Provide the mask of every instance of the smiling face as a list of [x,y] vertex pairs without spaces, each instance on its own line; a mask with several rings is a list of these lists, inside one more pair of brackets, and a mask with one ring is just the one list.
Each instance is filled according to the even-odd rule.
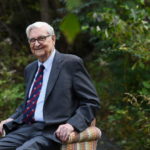
[[49,34],[47,31],[46,27],[45,26],[38,28],[34,28],[30,30],[29,35],[29,42],[31,50],[31,51],[35,57],[39,59],[39,61],[43,62],[46,61],[51,54],[52,50],[53,51],[55,47],[55,35],[52,35],[48,36]]

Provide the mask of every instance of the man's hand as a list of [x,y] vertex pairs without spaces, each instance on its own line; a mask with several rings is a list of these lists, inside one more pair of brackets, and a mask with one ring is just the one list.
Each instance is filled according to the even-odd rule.
[[9,118],[0,122],[0,135],[3,135],[3,125],[13,120],[12,118]]
[[68,137],[69,137],[70,133],[74,131],[74,127],[71,125],[67,123],[65,124],[59,125],[59,126],[55,133],[56,133],[56,136],[63,142],[67,141]]

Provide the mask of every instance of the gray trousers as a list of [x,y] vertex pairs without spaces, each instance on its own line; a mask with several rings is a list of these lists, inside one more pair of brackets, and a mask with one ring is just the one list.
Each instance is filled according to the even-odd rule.
[[28,125],[26,124],[22,125],[17,129],[11,132],[4,137],[2,138],[0,138],[0,150],[60,150],[60,144],[57,143],[44,136],[43,135],[43,131],[44,125],[43,125],[40,123],[33,123],[35,124]]

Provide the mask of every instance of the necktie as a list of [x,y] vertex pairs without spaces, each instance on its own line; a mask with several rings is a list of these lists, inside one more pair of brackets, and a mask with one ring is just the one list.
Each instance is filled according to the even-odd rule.
[[40,94],[41,88],[42,88],[43,78],[43,72],[45,67],[42,64],[39,68],[37,75],[34,81],[31,93],[29,98],[26,103],[26,106],[23,113],[24,114],[23,121],[28,124],[33,123],[34,121],[34,114],[36,106],[37,101]]

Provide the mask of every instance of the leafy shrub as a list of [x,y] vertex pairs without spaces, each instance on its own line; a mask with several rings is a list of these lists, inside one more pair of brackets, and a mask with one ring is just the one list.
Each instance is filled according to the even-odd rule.
[[0,58],[0,69],[1,67],[0,74],[0,115],[1,119],[6,119],[11,114],[15,111],[16,107],[21,103],[24,98],[24,80],[23,78],[24,74],[23,72],[24,68],[28,61],[30,61],[32,58],[28,53],[29,57],[26,57],[27,53],[25,48],[22,48],[22,52],[21,50],[20,53],[17,53],[15,49],[13,49],[11,43],[6,42],[8,41],[4,41],[0,43],[1,55],[1,56],[5,56]]

